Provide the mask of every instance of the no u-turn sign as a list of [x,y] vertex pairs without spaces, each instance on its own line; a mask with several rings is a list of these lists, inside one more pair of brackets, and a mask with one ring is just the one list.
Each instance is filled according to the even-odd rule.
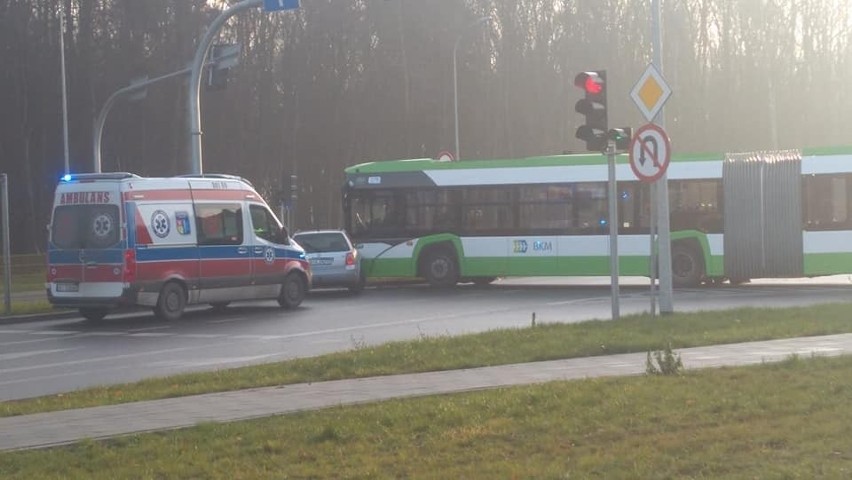
[[670,162],[671,148],[668,136],[662,128],[654,124],[648,124],[638,129],[631,142],[629,150],[629,158],[631,169],[640,181],[651,183],[659,179],[665,173]]

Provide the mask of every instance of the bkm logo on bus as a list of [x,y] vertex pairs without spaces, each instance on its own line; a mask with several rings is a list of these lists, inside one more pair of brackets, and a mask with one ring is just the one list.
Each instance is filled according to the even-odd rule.
[[[548,241],[543,241],[537,240],[532,242],[532,250],[536,252],[548,252],[553,251],[553,247],[552,242]],[[525,240],[513,240],[513,253],[527,253],[529,249],[529,243]]]

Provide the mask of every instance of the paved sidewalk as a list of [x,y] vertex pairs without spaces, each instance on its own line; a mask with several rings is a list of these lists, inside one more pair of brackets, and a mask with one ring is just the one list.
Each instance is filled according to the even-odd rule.
[[[86,438],[98,439],[131,434],[188,427],[203,422],[226,422],[337,406],[379,401],[396,398],[443,394],[562,380],[642,374],[645,370],[646,353],[638,353],[468,369],[300,384],[235,391],[12,417],[0,418],[0,450],[39,448],[71,443]],[[805,357],[816,355],[832,356],[852,353],[852,334],[837,335],[712,346],[676,350],[688,369],[780,361],[794,354]]]

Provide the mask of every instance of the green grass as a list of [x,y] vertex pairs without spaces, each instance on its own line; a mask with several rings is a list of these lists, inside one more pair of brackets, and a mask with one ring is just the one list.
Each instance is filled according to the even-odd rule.
[[[42,292],[45,290],[46,275],[43,271],[41,272],[16,274],[12,276],[11,285],[11,292],[16,293],[33,292],[37,291]],[[0,293],[6,292],[4,283],[0,280]]]
[[224,424],[208,424],[184,430],[135,435],[101,442],[89,441],[54,449],[0,453],[0,477],[7,479],[112,479],[116,478],[297,479],[333,478],[502,479],[839,479],[852,477],[852,379],[852,357],[804,359],[793,358],[778,364],[696,371],[673,377],[645,376],[584,380],[384,402]]
[[[27,254],[25,255],[13,255],[11,259],[11,292],[14,293],[34,291],[43,291],[46,275],[46,261],[44,255],[36,254]],[[5,264],[0,257],[0,295],[5,291],[5,284],[2,279],[5,271]]]
[[616,321],[592,321],[574,324],[546,324],[531,328],[499,330],[479,334],[449,337],[424,337],[418,340],[369,347],[355,343],[352,350],[323,356],[234,369],[150,379],[130,384],[107,386],[25,400],[0,402],[0,416],[5,416],[172,397],[255,387],[405,373],[433,371],[612,354],[661,350],[670,344],[673,349],[707,345],[852,332],[852,324],[849,320],[850,304],[831,304],[804,308],[778,309],[746,309],[692,313],[680,313],[654,318],[647,315],[628,316]]
[[[11,302],[11,314],[16,315],[51,312],[52,308],[44,296],[46,273],[45,256],[38,254],[28,254],[26,255],[13,255],[11,261],[11,282],[9,291],[12,295]],[[5,304],[1,301],[6,291],[6,287],[4,279],[5,265],[0,257],[0,317],[5,313]],[[41,298],[17,298],[13,295],[21,293],[36,293],[41,294]]]

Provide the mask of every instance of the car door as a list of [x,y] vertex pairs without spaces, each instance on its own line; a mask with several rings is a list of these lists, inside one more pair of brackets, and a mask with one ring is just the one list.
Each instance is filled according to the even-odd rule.
[[253,283],[260,296],[275,296],[279,290],[286,272],[287,254],[288,249],[281,243],[283,228],[267,206],[259,204],[250,204],[249,207],[252,231],[252,243],[251,247]]

